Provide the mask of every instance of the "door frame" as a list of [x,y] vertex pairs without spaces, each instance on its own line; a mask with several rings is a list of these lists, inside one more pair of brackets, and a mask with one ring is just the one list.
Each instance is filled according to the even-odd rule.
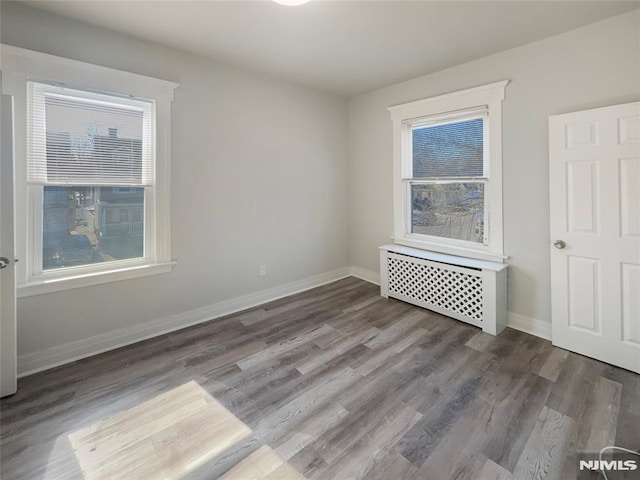
[[[2,223],[0,234],[0,254],[9,260],[8,265],[0,271],[0,396],[13,395],[17,390],[17,334],[16,311],[15,268],[15,236],[13,187],[14,183],[13,163],[14,155],[13,120],[13,97],[2,93],[0,108],[0,128],[2,139],[2,147],[0,159],[0,219]],[[2,79],[0,71],[0,84]]]

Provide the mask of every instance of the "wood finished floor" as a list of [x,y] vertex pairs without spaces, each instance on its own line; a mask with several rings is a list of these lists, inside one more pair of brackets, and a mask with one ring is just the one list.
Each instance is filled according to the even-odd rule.
[[[397,301],[380,298],[377,286],[349,278],[202,325],[192,327],[22,379],[17,394],[1,401],[1,476],[3,480],[82,479],[100,478],[95,464],[128,480],[166,478],[245,480],[254,479],[454,479],[507,480],[576,478],[575,451],[595,451],[612,444],[635,450],[640,449],[640,376],[552,346],[549,342],[509,329],[496,338],[465,324]],[[232,433],[213,433],[211,412],[226,411],[218,416]],[[199,405],[190,418],[189,401]],[[167,472],[158,472],[158,466],[167,464]],[[196,446],[203,453],[193,458]]]

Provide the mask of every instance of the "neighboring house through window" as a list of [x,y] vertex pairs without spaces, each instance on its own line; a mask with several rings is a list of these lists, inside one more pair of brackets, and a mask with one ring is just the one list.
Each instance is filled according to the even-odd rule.
[[[145,230],[143,213],[146,204],[150,216],[155,210],[152,197],[145,200],[145,191],[154,188],[153,128],[155,121],[152,102],[92,93],[39,83],[28,82],[27,179],[35,200],[42,196],[43,231],[34,233],[34,249],[41,253],[42,272],[78,266],[133,259],[142,259],[146,257],[145,241],[153,233]],[[139,221],[133,222],[129,212],[140,211]]]
[[13,95],[16,114],[16,204],[25,214],[17,214],[17,250],[22,261],[18,273],[18,295],[22,296],[171,271],[169,205],[170,137],[169,110],[175,84],[168,82],[3,45],[3,92]]
[[399,244],[445,253],[487,260],[503,261],[502,212],[501,104],[507,82],[506,81],[389,108],[394,126],[394,241]]

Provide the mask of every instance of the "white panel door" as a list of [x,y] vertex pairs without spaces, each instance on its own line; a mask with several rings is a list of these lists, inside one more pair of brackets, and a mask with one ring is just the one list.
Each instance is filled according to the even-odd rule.
[[14,248],[13,187],[13,141],[12,96],[2,95],[0,109],[1,152],[0,161],[0,397],[15,393],[17,388],[16,369],[16,330]]
[[640,373],[640,102],[549,117],[550,163],[552,338],[555,345]]

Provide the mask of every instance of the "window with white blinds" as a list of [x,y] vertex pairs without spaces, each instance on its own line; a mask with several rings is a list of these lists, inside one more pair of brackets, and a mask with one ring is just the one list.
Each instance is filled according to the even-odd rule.
[[15,149],[16,253],[21,260],[15,268],[19,296],[37,295],[144,276],[170,272],[175,262],[171,255],[170,177],[171,167],[171,106],[178,83],[2,44],[2,93],[13,96]]
[[36,241],[40,244],[37,271],[46,272],[74,267],[113,263],[150,257],[148,236],[149,216],[153,214],[153,194],[148,190],[154,188],[155,169],[154,148],[154,106],[152,102],[120,96],[78,90],[42,83],[28,82],[27,109],[27,151],[26,180],[33,193],[41,199],[41,223]]
[[394,242],[410,246],[487,260],[502,259],[503,251],[502,233],[501,124],[501,106],[507,81],[492,84],[421,100],[389,108],[394,125]]
[[149,101],[77,90],[47,84],[28,82],[28,118],[27,183],[37,185],[150,186],[154,184],[154,103]]
[[410,144],[411,163],[406,170],[411,172],[407,178],[411,200],[411,233],[487,245],[488,239],[485,229],[487,213],[484,191],[489,178],[487,106],[482,106],[466,110],[408,120],[406,124],[407,140]]

